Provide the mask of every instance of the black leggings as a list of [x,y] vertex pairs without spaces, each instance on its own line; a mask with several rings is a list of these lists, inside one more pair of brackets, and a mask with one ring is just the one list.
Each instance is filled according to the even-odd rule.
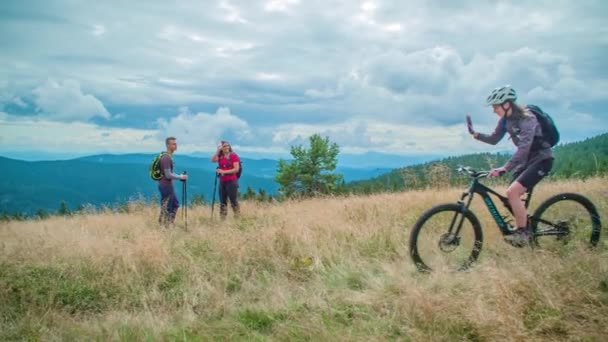
[[229,181],[220,181],[219,191],[220,205],[220,217],[226,217],[227,213],[227,203],[229,198],[231,203],[231,207],[233,208],[235,215],[239,215],[238,192],[238,180],[233,180]]

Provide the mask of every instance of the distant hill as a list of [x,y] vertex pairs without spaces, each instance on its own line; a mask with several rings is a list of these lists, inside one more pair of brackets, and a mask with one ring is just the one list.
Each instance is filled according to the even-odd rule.
[[[147,167],[156,154],[123,154],[119,155],[109,154],[100,154],[73,159],[76,161],[83,161],[102,164],[135,164]],[[202,158],[176,154],[173,156],[176,172],[180,173],[184,170],[191,174],[191,170],[202,170],[211,172],[211,177],[218,164],[210,162],[209,158]],[[272,178],[276,170],[276,161],[268,159],[260,159],[262,160],[241,158],[244,168],[244,172],[243,177],[248,173],[255,178]],[[245,179],[243,178],[243,184],[245,183]]]
[[[485,170],[503,165],[512,155],[505,153],[478,153],[440,159],[393,170],[368,180],[353,181],[346,184],[346,190],[355,193],[370,193],[386,191],[398,191],[406,188],[405,177],[416,178],[418,184],[409,184],[407,188],[419,188],[427,186],[429,181],[427,177],[428,171],[432,165],[443,164],[453,171],[460,165],[470,166],[476,169]],[[555,163],[551,175],[558,178],[569,178],[574,177],[581,178],[608,173],[608,132],[600,135],[577,142],[559,145],[554,148]],[[455,184],[463,179],[457,177],[457,172],[451,172],[450,183]]]
[[[13,213],[18,212],[31,214],[40,209],[51,211],[57,210],[61,201],[65,201],[69,208],[76,208],[79,204],[108,205],[140,197],[150,199],[158,194],[156,183],[149,178],[148,166],[154,155],[134,154],[132,155],[101,155],[61,161],[50,161],[28,162],[0,157],[0,168],[5,172],[0,181],[0,211]],[[175,156],[176,172],[187,170],[190,177],[188,184],[188,196],[201,195],[210,201],[213,193],[215,164],[199,158]],[[240,183],[242,188],[264,189],[268,193],[276,193],[278,187],[274,180],[262,173],[264,163],[256,167],[256,161],[243,161],[247,171],[243,173]],[[176,188],[181,199],[181,183],[177,182]]]
[[338,164],[345,167],[372,168],[376,167],[377,168],[392,169],[426,162],[441,157],[436,155],[412,155],[408,156],[374,152],[369,152],[362,154],[356,154],[340,153],[338,156]]
[[[136,198],[153,199],[158,193],[156,183],[149,178],[148,167],[154,154],[126,154],[120,155],[102,154],[68,160],[54,161],[36,161],[30,162],[0,157],[0,167],[4,174],[0,181],[0,212],[32,214],[41,209],[51,212],[58,210],[61,201],[65,201],[69,208],[74,209],[80,204],[111,205]],[[430,166],[440,163],[453,170],[459,165],[466,165],[481,169],[487,169],[504,164],[511,155],[503,153],[480,153],[446,158],[392,170],[386,167],[370,168],[338,167],[337,172],[344,174],[346,182],[345,191],[356,193],[368,193],[384,191],[396,191],[405,189],[404,174],[416,178],[418,182],[414,187],[411,183],[408,188],[428,186],[427,172]],[[608,173],[608,133],[581,141],[560,145],[554,149],[556,160],[552,173],[553,177],[569,178],[574,177],[582,178],[594,175]],[[207,202],[211,200],[213,193],[215,163],[211,163],[208,159],[176,154],[174,158],[176,172],[188,171],[190,178],[188,182],[188,193],[190,198],[195,195],[203,195]],[[249,186],[257,192],[262,189],[269,194],[276,194],[278,186],[274,180],[277,161],[269,159],[252,159],[242,158],[244,169],[240,184],[242,194]],[[458,182],[455,172],[451,172],[450,183]],[[176,183],[177,194],[181,199],[181,183]]]
[[[148,164],[154,156],[149,154],[124,154],[120,155],[106,154],[101,154],[78,158],[73,160],[110,164]],[[262,178],[273,179],[276,172],[278,161],[270,159],[257,159],[241,158],[244,169],[244,173],[248,173]],[[391,170],[391,168],[366,166],[367,167],[348,167],[338,166],[335,172],[343,174],[346,181],[351,181],[370,178],[382,174]],[[202,169],[210,172],[214,171],[217,165],[209,161],[208,157],[197,157],[175,154],[174,159],[177,171],[196,169]],[[242,185],[248,186],[244,181]]]
[[[39,161],[29,162],[0,157],[0,169],[4,170],[4,176],[0,180],[0,212],[32,214],[41,209],[48,211],[56,211],[61,201],[65,201],[69,208],[74,209],[80,204],[107,205],[124,202],[134,198],[152,199],[158,192],[155,182],[150,179],[148,173],[148,166],[155,154],[100,154],[68,160],[54,161]],[[190,198],[195,195],[203,195],[208,202],[212,199],[214,183],[214,171],[217,165],[208,159],[176,154],[174,158],[176,173],[187,171],[190,176],[188,183],[188,194]],[[244,172],[240,181],[240,190],[243,194],[249,186],[257,192],[261,189],[271,195],[277,193],[278,185],[273,179],[276,172],[277,161],[269,159],[252,159],[242,158]],[[339,167],[336,171],[344,174],[346,180],[367,179],[391,170],[386,168],[349,168]],[[177,194],[181,199],[181,183],[176,183]]]

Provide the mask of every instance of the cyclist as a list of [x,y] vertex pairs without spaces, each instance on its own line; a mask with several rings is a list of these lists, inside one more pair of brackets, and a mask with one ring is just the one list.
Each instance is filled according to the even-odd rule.
[[493,90],[486,100],[486,105],[493,107],[493,112],[497,114],[500,118],[494,132],[488,135],[474,131],[469,121],[469,131],[475,139],[495,146],[508,132],[517,149],[510,159],[501,167],[493,169],[487,176],[492,177],[499,176],[508,171],[513,171],[513,180],[507,189],[506,193],[515,218],[517,228],[513,234],[505,236],[506,240],[514,246],[522,247],[530,243],[531,237],[527,222],[527,212],[521,197],[526,191],[530,190],[543,178],[547,175],[552,168],[553,162],[553,156],[550,144],[542,140],[542,132],[535,115],[526,108],[516,103],[517,97],[516,91],[511,86],[507,85]]

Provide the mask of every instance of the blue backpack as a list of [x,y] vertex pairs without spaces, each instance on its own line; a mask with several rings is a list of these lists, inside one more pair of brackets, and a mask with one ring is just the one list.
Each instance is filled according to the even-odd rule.
[[549,114],[545,113],[542,109],[537,106],[533,105],[527,105],[527,107],[536,117],[541,127],[543,139],[546,142],[553,148],[558,143],[560,138],[560,134],[556,126],[554,121]]

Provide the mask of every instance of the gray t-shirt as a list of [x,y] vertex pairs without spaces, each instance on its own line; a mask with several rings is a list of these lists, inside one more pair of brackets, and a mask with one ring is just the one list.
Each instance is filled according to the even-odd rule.
[[517,148],[517,150],[504,166],[507,171],[514,171],[514,173],[520,173],[530,165],[536,162],[554,157],[551,148],[547,142],[542,141],[542,131],[535,115],[526,108],[526,115],[518,117],[511,116],[501,119],[498,123],[493,133],[489,135],[480,133],[477,139],[490,144],[495,145],[503,138],[506,133],[509,133],[511,139]]
[[167,153],[161,157],[160,162],[160,167],[162,171],[163,175],[163,177],[159,180],[160,184],[172,184],[172,180],[174,179],[178,179],[180,176],[174,173],[173,172],[173,161],[171,156]]

